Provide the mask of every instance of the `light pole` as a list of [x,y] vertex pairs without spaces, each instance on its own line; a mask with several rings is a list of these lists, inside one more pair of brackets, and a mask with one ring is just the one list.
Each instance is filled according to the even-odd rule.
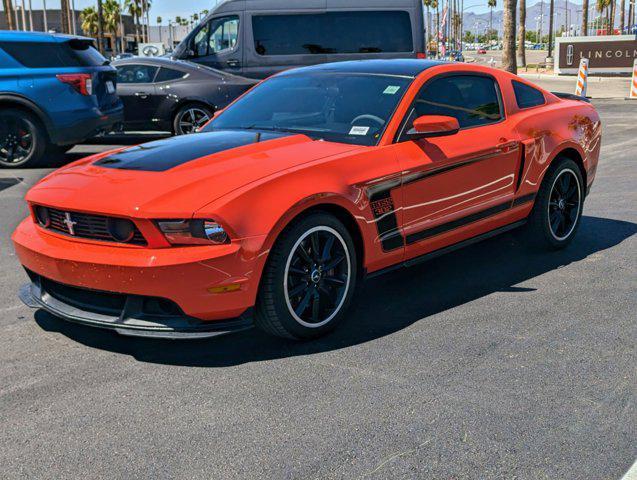
[[43,0],[43,16],[44,28],[44,32],[48,32],[48,24],[47,13],[46,0]]

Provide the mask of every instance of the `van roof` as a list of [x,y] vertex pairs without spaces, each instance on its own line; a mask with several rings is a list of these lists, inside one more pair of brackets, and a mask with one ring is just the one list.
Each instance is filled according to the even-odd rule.
[[225,13],[231,11],[244,11],[275,10],[294,11],[308,9],[345,9],[349,8],[358,9],[363,9],[402,8],[411,8],[421,5],[421,0],[376,0],[371,3],[367,0],[260,0],[221,0],[211,11],[211,13]]
[[318,72],[322,71],[329,72],[376,74],[404,76],[415,77],[425,70],[435,66],[445,64],[450,62],[433,60],[417,59],[371,59],[367,60],[361,60],[327,63],[292,69],[282,73],[280,75],[294,74],[300,72]]

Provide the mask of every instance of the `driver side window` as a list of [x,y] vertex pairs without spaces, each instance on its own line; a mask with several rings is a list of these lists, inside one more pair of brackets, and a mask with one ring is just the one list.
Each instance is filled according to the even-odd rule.
[[[504,118],[502,104],[499,89],[494,79],[486,76],[474,75],[457,75],[441,76],[426,83],[417,96],[410,114],[402,132],[406,132],[412,128],[414,120],[420,116],[427,115],[438,115],[454,117],[458,120],[460,129],[483,126],[498,122]],[[406,140],[402,136],[401,141]]]
[[193,39],[192,50],[195,57],[202,57],[234,49],[238,41],[239,23],[239,16],[227,16],[229,17],[213,18],[202,26]]

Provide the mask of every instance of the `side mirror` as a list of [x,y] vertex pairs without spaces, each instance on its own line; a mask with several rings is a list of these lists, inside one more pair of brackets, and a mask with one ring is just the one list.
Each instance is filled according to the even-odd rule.
[[413,123],[413,128],[408,131],[407,134],[408,138],[413,139],[452,135],[457,133],[460,127],[457,119],[453,117],[434,115],[424,115],[415,119]]

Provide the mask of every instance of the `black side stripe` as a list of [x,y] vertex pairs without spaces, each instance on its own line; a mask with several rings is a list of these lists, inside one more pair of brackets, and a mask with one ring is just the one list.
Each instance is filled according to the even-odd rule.
[[401,178],[396,178],[368,188],[367,192],[371,208],[376,224],[377,230],[381,243],[382,249],[386,252],[400,248],[404,245],[403,238],[398,229],[398,224],[395,210],[395,206],[391,197],[391,191],[401,185]]
[[521,185],[522,179],[524,173],[525,161],[525,157],[526,153],[524,144],[520,144],[521,153],[520,164],[517,181],[516,184],[516,188],[515,190],[517,193]]
[[495,152],[489,153],[473,158],[437,168],[435,168],[422,172],[418,172],[406,175],[404,178],[403,185],[407,185],[421,180],[428,177],[440,174],[481,161],[489,159],[501,154],[501,152]]
[[458,219],[430,228],[426,229],[407,235],[405,244],[409,245],[423,240],[464,226],[503,212],[526,203],[533,201],[535,194],[530,194],[511,201],[502,203],[489,208]]

